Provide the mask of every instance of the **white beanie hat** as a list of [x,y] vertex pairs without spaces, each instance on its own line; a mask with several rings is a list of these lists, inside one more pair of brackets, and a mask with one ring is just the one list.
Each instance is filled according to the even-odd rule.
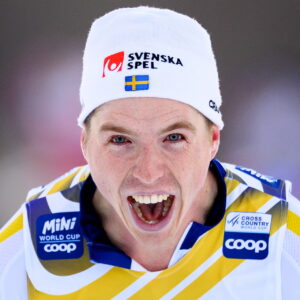
[[136,8],[123,8],[115,10],[94,21],[89,32],[83,58],[83,69],[80,96],[82,110],[78,119],[78,124],[82,127],[85,120],[92,111],[100,105],[111,100],[133,97],[156,97],[176,100],[188,104],[196,109],[220,128],[224,126],[221,113],[219,109],[222,102],[220,92],[217,68],[208,33],[197,21],[189,17],[170,10],[148,7],[138,7]]

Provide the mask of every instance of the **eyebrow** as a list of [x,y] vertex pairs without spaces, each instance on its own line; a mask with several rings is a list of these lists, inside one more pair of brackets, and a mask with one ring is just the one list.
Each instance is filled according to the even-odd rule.
[[161,133],[164,133],[178,129],[186,129],[194,133],[196,132],[196,127],[191,123],[187,121],[180,121],[175,123],[174,123],[162,130],[161,129]]
[[134,132],[128,129],[121,126],[117,126],[113,124],[109,123],[105,123],[107,124],[103,124],[100,128],[100,132],[105,131],[112,131],[125,134],[134,135]]
[[[161,134],[178,129],[186,129],[194,133],[196,132],[196,128],[194,125],[187,121],[180,121],[173,124],[172,124],[165,128],[160,131],[160,135]],[[109,131],[117,132],[120,133],[124,134],[135,135],[135,133],[129,129],[128,129],[124,127],[115,125],[110,123],[105,123],[107,124],[103,124],[100,128],[100,132]]]

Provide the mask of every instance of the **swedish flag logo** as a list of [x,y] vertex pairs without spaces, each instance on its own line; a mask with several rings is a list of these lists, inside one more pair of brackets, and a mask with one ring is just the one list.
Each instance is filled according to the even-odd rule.
[[149,75],[134,75],[132,76],[126,76],[125,79],[125,91],[133,91],[144,90],[148,90],[149,88]]

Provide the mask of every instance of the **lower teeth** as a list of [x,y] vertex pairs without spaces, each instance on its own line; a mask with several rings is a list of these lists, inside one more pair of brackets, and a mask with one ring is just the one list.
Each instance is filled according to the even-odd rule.
[[[145,223],[150,224],[156,224],[161,220],[147,220],[144,218],[142,213],[139,207],[139,203],[136,202],[132,204],[132,205],[139,218],[145,222]],[[171,201],[168,197],[168,199],[164,201],[164,205],[162,213],[162,217],[166,216],[167,213],[171,205]]]

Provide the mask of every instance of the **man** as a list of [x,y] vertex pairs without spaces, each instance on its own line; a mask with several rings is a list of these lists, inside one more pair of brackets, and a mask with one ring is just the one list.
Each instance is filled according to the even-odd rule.
[[300,278],[300,235],[300,204],[290,193],[291,183],[262,175],[250,169],[220,163],[214,158],[218,150],[223,124],[220,109],[221,102],[216,65],[208,34],[195,20],[169,10],[141,7],[116,10],[95,21],[90,31],[84,55],[81,94],[82,109],[78,122],[82,128],[81,147],[88,165],[73,170],[49,184],[30,191],[26,204],[1,231],[1,299],[250,299],[299,299],[299,290],[296,285]]

